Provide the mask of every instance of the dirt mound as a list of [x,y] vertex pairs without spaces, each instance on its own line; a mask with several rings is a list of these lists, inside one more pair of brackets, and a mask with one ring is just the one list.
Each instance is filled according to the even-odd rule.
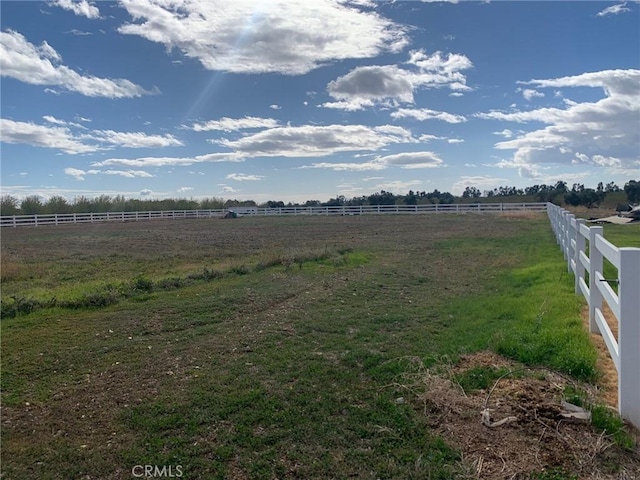
[[[624,449],[594,427],[589,420],[571,418],[570,406],[563,402],[568,387],[582,390],[593,396],[593,388],[577,384],[570,379],[545,369],[529,369],[491,353],[482,352],[462,358],[458,365],[436,370],[427,370],[421,367],[406,377],[407,385],[417,396],[418,401],[432,428],[444,437],[446,442],[461,451],[470,478],[487,479],[640,479],[640,458],[636,433],[636,447],[632,450]],[[485,388],[465,391],[462,386],[464,380],[481,374],[492,371],[495,375]],[[583,410],[577,417],[585,416]]]

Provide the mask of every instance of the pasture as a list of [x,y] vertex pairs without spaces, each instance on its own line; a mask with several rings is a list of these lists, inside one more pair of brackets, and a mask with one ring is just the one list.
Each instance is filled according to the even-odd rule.
[[[485,478],[480,467],[436,428],[435,414],[421,403],[421,392],[407,388],[407,374],[428,369],[451,368],[475,352],[490,350],[512,361],[552,369],[587,389],[599,380],[595,351],[580,318],[581,305],[544,213],[524,216],[470,215],[291,217],[180,220],[2,229],[2,479],[132,479],[134,466],[168,466],[185,478],[430,478]],[[635,468],[633,446],[615,446],[593,455],[591,465],[552,460],[519,467],[520,478],[581,478],[582,469],[616,475],[624,468]],[[461,388],[485,373],[494,380],[497,370],[490,366],[456,378]]]

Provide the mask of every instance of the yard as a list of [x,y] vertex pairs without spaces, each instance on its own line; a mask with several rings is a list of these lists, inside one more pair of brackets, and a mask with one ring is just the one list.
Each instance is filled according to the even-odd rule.
[[[591,425],[571,425],[571,435],[602,444],[572,454],[564,437],[524,422],[487,431],[491,441],[483,458],[455,433],[465,421],[479,429],[480,415],[458,401],[459,416],[435,397],[432,387],[446,380],[460,398],[484,398],[494,381],[507,370],[537,365],[519,376],[528,386],[564,383],[557,393],[592,392],[599,379],[595,351],[580,318],[581,304],[544,214],[531,216],[465,215],[286,217],[192,220],[2,229],[2,479],[135,479],[138,466],[154,466],[181,478],[432,478],[585,478],[595,472],[603,478],[640,474],[632,433],[603,431]],[[535,444],[541,433],[551,438],[540,447],[537,464],[517,458],[525,452],[513,451],[491,456],[501,446],[529,438]]]

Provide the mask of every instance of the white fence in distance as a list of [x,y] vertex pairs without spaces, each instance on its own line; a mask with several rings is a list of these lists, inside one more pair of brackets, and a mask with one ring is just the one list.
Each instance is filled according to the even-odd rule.
[[0,216],[0,227],[36,226],[87,223],[139,221],[161,219],[216,218],[222,218],[229,212],[235,212],[242,216],[318,215],[351,215],[384,214],[471,213],[503,213],[526,212],[545,212],[547,208],[546,203],[480,203],[474,204],[389,205],[335,206],[297,206],[273,208],[240,207],[212,210],[183,210],[161,211],[89,213],[51,214]]
[[[547,212],[558,243],[561,247],[570,272],[574,272],[576,294],[581,293],[589,304],[589,331],[602,335],[618,372],[618,404],[621,417],[631,422],[635,427],[640,428],[640,248],[618,248],[605,239],[602,226],[587,227],[584,220],[553,204],[548,204]],[[602,311],[604,299],[618,322],[618,334],[616,339],[606,321]],[[619,271],[616,279],[605,279],[603,268],[604,257]],[[617,293],[608,283],[617,283]],[[588,272],[588,283],[584,276]]]

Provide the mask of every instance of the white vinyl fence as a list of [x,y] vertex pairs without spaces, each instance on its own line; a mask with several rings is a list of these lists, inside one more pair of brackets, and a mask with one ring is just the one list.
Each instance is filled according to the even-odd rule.
[[491,204],[478,204],[404,205],[325,206],[317,206],[309,207],[299,206],[272,208],[241,207],[213,210],[184,210],[162,211],[88,213],[0,216],[0,227],[34,226],[108,222],[113,221],[120,222],[159,219],[212,218],[221,218],[231,211],[243,216],[315,215],[353,215],[376,214],[413,214],[436,213],[502,213],[525,212],[546,212],[546,203],[505,203]]
[[[618,248],[605,239],[602,226],[586,227],[584,219],[578,219],[567,211],[552,204],[548,204],[547,211],[551,224],[568,265],[568,271],[574,273],[576,294],[581,293],[587,300],[589,307],[589,328],[591,332],[601,333],[618,372],[618,402],[620,415],[640,429],[640,248]],[[618,322],[618,334],[616,339],[605,319],[602,311],[604,299]],[[617,278],[605,278],[603,267],[604,257],[618,270]],[[612,288],[610,284],[617,285],[617,292]]]

